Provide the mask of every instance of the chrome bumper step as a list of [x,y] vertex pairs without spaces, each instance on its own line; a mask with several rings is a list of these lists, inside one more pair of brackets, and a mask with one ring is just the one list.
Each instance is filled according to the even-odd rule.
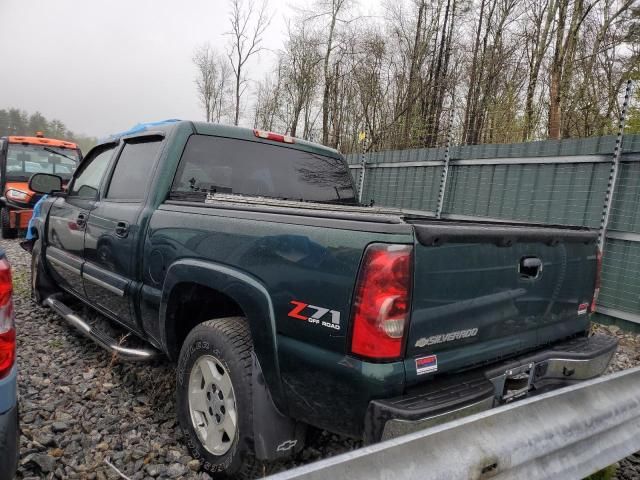
[[84,335],[106,350],[116,355],[121,359],[125,361],[148,361],[157,358],[161,353],[157,350],[152,348],[144,349],[122,347],[118,341],[106,333],[94,328],[64,303],[60,299],[57,295],[52,295],[44,300],[43,304],[49,307]]
[[365,419],[364,440],[366,444],[388,439],[453,420],[522,398],[539,394],[553,389],[594,378],[604,373],[618,345],[617,338],[604,335],[596,335],[589,337],[578,337],[502,362],[468,371],[433,379],[423,384],[407,389],[402,396],[386,399],[378,399],[370,401]]

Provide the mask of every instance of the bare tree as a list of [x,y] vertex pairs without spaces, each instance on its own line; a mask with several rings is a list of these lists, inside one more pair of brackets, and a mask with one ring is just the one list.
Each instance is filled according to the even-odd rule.
[[523,130],[522,141],[529,140],[533,130],[534,124],[534,98],[543,61],[550,45],[552,37],[551,30],[558,7],[558,0],[527,0],[527,11],[531,21],[525,25],[525,33],[527,36],[527,44],[529,59],[529,67]]
[[212,48],[210,44],[204,44],[196,49],[193,58],[193,62],[196,67],[197,72],[195,81],[197,90],[198,98],[205,112],[205,118],[207,122],[220,122],[221,119],[226,109],[226,97],[229,79],[231,73],[229,64]]
[[[584,21],[584,25],[574,62],[576,66],[573,70],[574,75],[565,95],[567,101],[563,111],[562,137],[577,136],[603,135],[611,132],[611,126],[619,115],[617,100],[624,83],[640,66],[639,56],[631,54],[626,61],[613,46],[624,44],[628,34],[628,26],[632,24],[632,7],[634,0],[601,0],[594,8],[599,9]],[[634,39],[629,39],[628,43],[630,46]]]
[[[366,131],[367,149],[391,149],[443,146],[451,124],[453,140],[468,143],[507,142],[611,133],[620,109],[619,93],[626,79],[640,71],[639,11],[630,0],[386,0],[383,16],[358,17],[353,0],[313,0],[311,8],[301,10],[292,23],[275,65],[264,80],[257,84],[254,124],[320,142],[347,152],[362,148],[358,132]],[[263,4],[250,4],[248,0],[232,0],[230,62],[224,62],[231,71],[229,78],[231,118],[238,122],[247,82],[247,61],[263,48],[261,42],[267,20]],[[213,96],[207,107],[215,120],[220,102]]]
[[195,81],[197,90],[198,98],[205,112],[205,120],[210,123],[213,107],[214,73],[215,66],[212,57],[211,46],[207,44],[196,49],[193,58],[193,62],[196,66],[197,72]]
[[423,53],[427,44],[422,36],[423,32],[422,26],[425,16],[426,4],[424,0],[418,1],[417,22],[415,29],[413,47],[410,54],[409,68],[406,99],[404,131],[404,139],[407,143],[409,139],[413,107],[415,102],[416,78],[424,60]]
[[583,0],[559,0],[554,52],[550,67],[549,109],[548,122],[548,137],[554,139],[561,139],[562,125],[562,108],[573,73],[573,65],[577,48],[581,26],[591,10],[599,0],[594,0],[588,3]]
[[244,69],[248,60],[254,55],[263,50],[262,42],[265,31],[270,24],[271,18],[268,14],[268,1],[264,0],[259,4],[251,0],[246,3],[242,0],[230,0],[232,10],[229,18],[232,30],[228,33],[232,39],[228,55],[235,78],[235,105],[234,124],[238,125],[240,113],[240,101],[245,90],[246,80],[244,76]]
[[282,73],[283,69],[281,57],[276,66],[275,74],[267,75],[259,84],[257,90],[257,96],[255,108],[254,127],[271,131],[280,129],[281,123],[283,105],[281,99],[283,87],[282,86]]
[[324,84],[322,94],[322,144],[329,145],[331,93],[335,87],[334,82],[335,67],[331,65],[333,53],[336,47],[335,43],[339,18],[349,5],[349,0],[321,0],[317,3],[315,11],[308,12],[304,21],[306,23],[322,18],[328,18],[328,22],[325,26],[327,32],[324,40],[325,45],[322,62],[322,71]]
[[293,29],[289,25],[289,38],[286,44],[284,55],[288,60],[284,68],[284,87],[289,105],[291,109],[290,120],[287,127],[288,132],[293,136],[297,135],[301,115],[310,98],[314,95],[319,79],[319,65],[322,59],[317,47],[319,41],[310,34],[307,26],[303,22],[300,27]]

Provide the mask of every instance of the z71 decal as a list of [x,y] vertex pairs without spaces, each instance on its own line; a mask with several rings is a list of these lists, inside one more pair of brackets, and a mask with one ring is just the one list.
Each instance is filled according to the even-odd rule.
[[[291,301],[290,303],[295,306],[289,311],[288,316],[292,318],[305,321],[309,323],[318,325],[335,330],[340,330],[340,312],[322,307],[312,305],[298,301]],[[327,317],[327,314],[330,314],[330,321]]]

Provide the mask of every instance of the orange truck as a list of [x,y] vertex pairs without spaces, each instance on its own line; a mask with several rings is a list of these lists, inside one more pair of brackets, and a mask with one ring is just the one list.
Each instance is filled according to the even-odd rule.
[[15,238],[19,230],[26,228],[31,217],[33,207],[41,196],[30,190],[28,186],[29,178],[36,173],[50,173],[62,177],[63,181],[70,179],[82,157],[80,149],[75,143],[44,137],[40,131],[34,136],[9,136],[0,138],[0,189],[4,198],[0,212],[0,227],[3,238]]

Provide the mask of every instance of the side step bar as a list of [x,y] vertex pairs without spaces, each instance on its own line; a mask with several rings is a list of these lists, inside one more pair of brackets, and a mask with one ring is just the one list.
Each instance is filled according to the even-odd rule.
[[52,295],[44,300],[44,305],[48,306],[57,313],[65,320],[72,325],[86,337],[92,340],[97,344],[108,351],[118,355],[119,358],[126,361],[146,361],[154,359],[160,355],[159,351],[151,348],[147,349],[137,349],[127,348],[119,345],[118,341],[101,331],[93,328],[82,318],[78,315],[59,299],[56,295]]

